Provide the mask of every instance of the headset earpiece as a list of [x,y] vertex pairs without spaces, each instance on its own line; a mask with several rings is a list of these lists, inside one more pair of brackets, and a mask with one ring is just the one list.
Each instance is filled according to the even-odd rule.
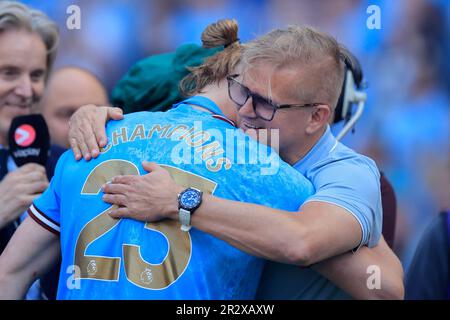
[[[356,57],[352,55],[349,51],[343,48],[342,51],[342,58],[345,65],[345,70],[344,79],[339,99],[335,111],[333,123],[336,123],[344,120],[346,124],[337,137],[340,140],[354,125],[361,115],[364,107],[364,103],[366,99],[366,95],[362,90],[361,92],[363,75],[361,66]],[[357,110],[353,115],[353,104],[358,104]]]

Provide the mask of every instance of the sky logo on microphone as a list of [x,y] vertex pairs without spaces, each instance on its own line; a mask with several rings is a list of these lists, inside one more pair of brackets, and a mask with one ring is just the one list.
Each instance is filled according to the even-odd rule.
[[35,141],[36,137],[36,132],[34,128],[30,125],[26,124],[23,124],[16,129],[14,137],[17,144],[22,147],[27,147],[29,146]]

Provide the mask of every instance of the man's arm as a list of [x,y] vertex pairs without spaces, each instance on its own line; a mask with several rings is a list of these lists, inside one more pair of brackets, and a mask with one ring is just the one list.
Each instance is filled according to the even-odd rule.
[[[399,260],[387,245],[383,238],[375,248],[362,247],[355,253],[348,252],[359,244],[361,236],[361,229],[355,218],[339,207],[320,202],[308,202],[302,208],[302,213],[292,213],[260,206],[220,199],[207,195],[208,200],[196,212],[192,218],[192,224],[203,231],[218,236],[232,245],[252,254],[260,256],[273,261],[296,264],[305,266],[318,262],[311,267],[356,299],[403,299],[404,295],[403,276],[403,269]],[[369,266],[375,266],[380,269],[381,288],[371,290],[367,285],[367,281],[370,275],[367,271]],[[227,206],[229,210],[222,211]]]
[[441,300],[448,299],[449,290],[450,270],[449,248],[448,239],[449,235],[447,229],[447,217],[449,213],[442,213],[435,217],[432,221],[423,234],[418,244],[409,268],[406,281],[406,298],[409,300]]
[[[355,253],[348,252],[359,244],[361,237],[361,229],[355,218],[339,207],[321,202],[310,202],[303,205],[301,213],[292,213],[260,206],[221,199],[206,195],[208,199],[192,217],[192,225],[210,234],[215,234],[232,245],[252,254],[260,256],[273,261],[306,265],[314,264],[311,267],[356,299],[403,299],[404,295],[403,276],[403,269],[399,260],[387,245],[383,238],[375,248],[362,247]],[[381,288],[371,290],[367,285],[367,281],[370,275],[367,271],[370,265],[380,269]],[[229,210],[222,211],[227,206]],[[341,251],[346,253],[338,255]]]
[[[311,202],[304,205],[301,209],[302,214],[294,214],[288,212],[255,205],[230,201],[212,197],[205,197],[204,201],[193,217],[192,224],[201,230],[212,234],[247,252],[269,259],[282,262],[303,265],[308,265],[355,248],[361,242],[362,234],[358,221],[344,209],[338,206],[324,202]],[[150,192],[142,193],[148,189],[137,190],[128,184],[126,190],[120,188],[117,195],[111,195],[113,203],[130,207],[118,211],[117,216],[131,214],[129,217],[146,221],[154,221],[166,217],[178,220],[178,210],[176,197],[181,188],[173,182],[167,184],[171,189],[165,190],[161,187],[160,181],[149,181],[151,187],[155,187],[154,197]],[[104,126],[106,120],[113,118],[121,119],[121,113],[112,108],[97,108],[92,105],[82,107],[72,116],[69,134],[72,148],[77,159],[81,158],[81,153],[87,159],[98,154],[98,145],[106,145],[106,138]],[[135,199],[132,193],[140,192],[141,198]],[[161,200],[169,199],[168,203],[164,205]],[[147,217],[143,210],[149,208]],[[169,190],[169,194],[160,194]],[[132,202],[132,198],[141,202]],[[108,202],[108,194],[104,200]],[[105,189],[106,193],[111,189]]]
[[55,264],[60,253],[60,246],[59,237],[40,226],[32,218],[28,217],[19,227],[12,237],[4,251],[0,257],[0,299],[22,299],[33,282],[37,278],[47,271]]
[[[223,199],[210,195],[205,194],[201,205],[192,217],[192,226],[215,236],[248,253],[271,260],[291,264],[306,266],[327,258],[349,251],[357,247],[361,240],[361,228],[356,219],[340,207],[321,202],[308,202],[301,208],[301,212],[294,213],[253,204]],[[178,194],[183,188],[175,183],[168,172],[155,164],[149,163],[143,163],[144,169],[151,172],[143,176],[122,176],[114,178],[111,183],[104,186],[104,201],[122,206],[118,210],[111,212],[111,216],[137,219],[143,221],[156,221],[166,218],[178,220]]]
[[[192,217],[192,225],[197,228],[220,238],[232,245],[248,253],[278,262],[302,265],[308,265],[326,258],[336,252],[348,252],[359,244],[361,236],[361,228],[354,217],[336,206],[340,211],[327,210],[327,203],[317,202],[309,202],[302,207],[302,213],[295,213],[252,204],[222,199],[205,193],[202,204]],[[378,247],[371,249],[363,246],[356,254],[346,253],[313,266],[313,268],[357,299],[396,298],[403,298],[403,271],[397,258],[383,240]],[[127,176],[115,177],[111,184],[105,185],[103,189],[106,193],[103,199],[108,202],[126,206],[111,212],[111,216],[137,219],[143,221],[157,221],[164,218],[178,219],[177,194],[184,188],[175,184],[167,171],[154,164],[143,163],[144,168],[152,173],[144,176]],[[367,268],[371,265],[379,265],[382,273],[382,290],[370,291],[366,285],[368,277]],[[318,254],[311,251],[317,250]]]
[[[311,266],[312,269],[318,272],[331,281],[340,288],[356,299],[403,299],[405,292],[403,281],[403,269],[399,260],[393,252],[392,252],[383,238],[382,238],[377,246],[372,248],[364,247],[360,248],[356,253],[346,253],[320,262]],[[373,288],[371,285],[370,276],[380,276],[380,288]]]
[[[310,202],[301,207],[301,211],[296,213],[274,209],[268,207],[218,198],[210,195],[206,195],[202,204],[192,217],[192,226],[218,237],[247,252],[274,261],[305,266],[309,265],[351,250],[358,246],[361,239],[361,230],[356,220],[343,209],[326,203]],[[178,219],[178,209],[169,216],[173,219]]]
[[[203,231],[208,232],[247,252],[269,259],[282,262],[303,265],[308,265],[355,248],[362,242],[362,230],[357,220],[341,207],[327,202],[311,202],[304,205],[301,209],[302,214],[292,215],[293,213],[250,204],[240,203],[212,197],[205,200],[192,219],[192,224]],[[116,217],[127,217],[145,221],[155,221],[165,218],[178,219],[177,195],[181,188],[172,181],[166,184],[170,189],[164,190],[160,181],[148,179],[140,183],[154,189],[155,193],[146,192],[147,188],[138,190],[128,182],[142,179],[136,177],[126,180],[116,181],[117,185],[104,189],[105,193],[111,193],[104,197],[104,201],[126,207],[114,213]],[[81,108],[72,116],[69,134],[72,149],[77,160],[83,155],[87,160],[98,155],[98,147],[106,145],[105,124],[108,119],[121,119],[122,115],[118,110],[108,107],[98,108],[90,104]],[[249,230],[255,233],[250,234]]]

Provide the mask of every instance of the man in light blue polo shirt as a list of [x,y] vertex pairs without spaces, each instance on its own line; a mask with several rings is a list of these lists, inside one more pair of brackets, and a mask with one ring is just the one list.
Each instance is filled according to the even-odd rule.
[[306,156],[293,165],[299,171],[312,182],[317,190],[315,194],[308,198],[305,202],[314,201],[327,202],[342,207],[356,218],[361,227],[362,233],[361,245],[375,246],[380,238],[382,225],[381,214],[382,210],[380,193],[374,192],[374,188],[380,188],[380,174],[375,162],[371,159],[358,153],[339,142],[333,135],[328,125],[324,134],[316,144]]
[[[342,207],[356,218],[362,230],[361,245],[376,246],[380,239],[382,223],[381,218],[381,201],[380,194],[372,191],[374,186],[379,179],[379,172],[373,160],[357,153],[336,140],[328,126],[325,133],[306,156],[293,165],[299,171],[312,182],[316,189],[315,194],[309,197],[305,202],[315,201],[323,202]],[[257,297],[261,299],[318,299],[322,300],[351,298],[346,293],[338,288],[331,282],[310,268],[300,269],[294,265],[284,264],[268,261],[266,265],[260,284]]]

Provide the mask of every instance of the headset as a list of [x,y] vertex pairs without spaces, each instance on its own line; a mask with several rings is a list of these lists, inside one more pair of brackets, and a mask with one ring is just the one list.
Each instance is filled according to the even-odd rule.
[[[363,74],[361,66],[357,58],[346,49],[342,47],[341,49],[343,62],[345,63],[345,75],[340,96],[335,111],[333,124],[337,123],[341,121],[345,121],[345,125],[336,137],[337,140],[341,140],[354,126],[355,124],[362,115],[367,97],[366,93],[362,90],[366,87],[363,81]],[[356,103],[357,105],[356,111],[353,114],[353,107]]]

